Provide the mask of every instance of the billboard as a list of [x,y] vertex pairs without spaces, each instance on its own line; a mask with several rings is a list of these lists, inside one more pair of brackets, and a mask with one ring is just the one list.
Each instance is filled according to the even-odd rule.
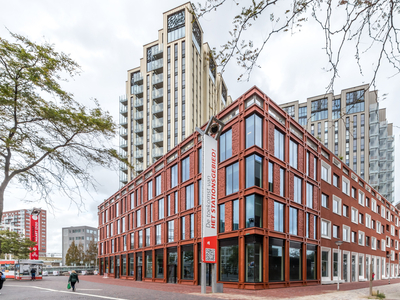
[[32,248],[33,252],[31,253],[30,254],[30,259],[33,260],[38,260],[39,258],[39,221],[38,223],[39,216],[36,214],[31,214],[30,217],[30,240],[36,242],[36,245]]
[[217,140],[205,134],[203,137],[203,151],[202,186],[202,193],[203,197],[202,202],[202,261],[205,263],[216,263],[217,239],[217,210],[218,206],[217,203],[217,168],[218,164],[217,153],[217,147],[218,145]]

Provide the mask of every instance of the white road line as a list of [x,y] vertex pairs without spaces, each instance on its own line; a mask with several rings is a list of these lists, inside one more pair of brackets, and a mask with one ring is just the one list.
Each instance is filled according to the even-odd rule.
[[27,287],[39,289],[52,292],[67,293],[71,295],[75,295],[79,296],[81,295],[98,298],[116,300],[127,300],[127,299],[111,297],[106,296],[96,295],[84,293],[77,292],[75,293],[71,291],[65,291],[57,290],[46,288],[34,286],[29,286],[13,285],[9,285],[7,286],[22,287]]

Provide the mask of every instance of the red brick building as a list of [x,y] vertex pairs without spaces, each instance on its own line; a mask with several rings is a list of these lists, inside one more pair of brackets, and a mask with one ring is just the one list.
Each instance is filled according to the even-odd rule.
[[[276,104],[255,86],[216,116],[226,124],[219,141],[218,188],[219,219],[218,223],[217,280],[227,287],[259,289],[303,285],[313,285],[334,280],[338,263],[335,241],[347,236],[346,231],[361,233],[360,238],[343,244],[339,264],[343,264],[350,272],[341,274],[351,280],[352,271],[350,261],[365,257],[360,266],[365,270],[368,259],[385,263],[384,258],[389,248],[375,250],[365,245],[368,236],[370,245],[373,238],[386,239],[388,225],[396,228],[389,238],[394,243],[389,250],[394,250],[393,263],[398,260],[398,210],[384,200],[364,182],[342,165],[340,160],[335,156]],[[127,279],[177,283],[195,285],[200,283],[201,219],[201,138],[198,133],[194,133],[98,207],[100,235],[99,244],[100,273]],[[352,223],[349,215],[342,216],[343,205],[371,217],[371,229],[365,228],[364,223]],[[351,187],[364,196],[364,206],[359,207],[358,201],[351,198]],[[375,213],[369,213],[374,202],[380,213],[390,211],[389,222]],[[377,233],[375,227],[380,224],[384,226],[386,235]],[[342,186],[348,187],[349,193],[342,193]],[[366,240],[362,246],[362,231]],[[397,263],[392,272],[397,272]]]

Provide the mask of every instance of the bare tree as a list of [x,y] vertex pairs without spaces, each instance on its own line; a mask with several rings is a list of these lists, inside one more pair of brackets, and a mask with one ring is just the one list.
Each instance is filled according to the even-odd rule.
[[[399,24],[400,2],[393,0],[363,0],[357,1],[339,0],[335,1],[289,0],[254,0],[246,2],[246,6],[237,0],[205,0],[202,4],[198,3],[195,7],[193,13],[200,17],[222,8],[228,3],[237,5],[240,11],[232,20],[233,28],[230,32],[230,38],[218,51],[214,49],[215,58],[223,71],[231,60],[236,59],[238,65],[242,67],[242,72],[238,80],[249,79],[251,73],[255,67],[259,67],[258,60],[262,51],[268,51],[267,46],[274,35],[286,32],[294,34],[299,31],[305,22],[315,20],[322,30],[325,37],[325,50],[329,65],[325,70],[331,73],[331,79],[326,91],[332,90],[335,79],[340,75],[339,71],[342,56],[348,51],[349,47],[353,49],[354,58],[361,74],[366,67],[362,62],[363,54],[370,53],[374,55],[373,75],[369,83],[374,86],[376,77],[384,60],[393,66],[395,76],[400,70]],[[262,40],[257,43],[253,42],[254,36],[249,35],[249,28],[253,26],[263,26],[264,34]]]

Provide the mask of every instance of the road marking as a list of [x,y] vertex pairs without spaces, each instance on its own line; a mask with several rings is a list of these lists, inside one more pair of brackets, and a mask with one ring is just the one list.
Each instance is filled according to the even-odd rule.
[[127,299],[111,297],[106,296],[96,295],[91,294],[83,293],[78,292],[74,293],[71,291],[65,291],[57,290],[46,288],[34,286],[29,286],[13,285],[9,285],[7,286],[22,287],[27,287],[34,288],[51,292],[67,293],[71,295],[77,295],[77,296],[81,295],[98,298],[114,300],[127,300]]

